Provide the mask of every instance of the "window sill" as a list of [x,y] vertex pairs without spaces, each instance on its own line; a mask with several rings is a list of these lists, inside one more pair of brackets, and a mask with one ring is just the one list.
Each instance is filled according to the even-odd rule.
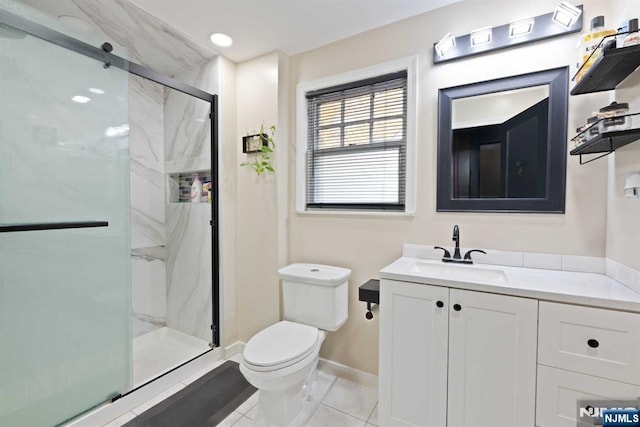
[[376,217],[387,218],[391,217],[408,218],[412,218],[416,216],[415,212],[387,211],[375,211],[331,210],[296,210],[296,214],[303,216],[324,216],[345,217],[343,216],[352,217]]

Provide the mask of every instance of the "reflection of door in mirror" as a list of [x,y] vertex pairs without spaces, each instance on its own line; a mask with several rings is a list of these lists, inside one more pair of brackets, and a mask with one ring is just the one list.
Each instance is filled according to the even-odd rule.
[[547,154],[549,99],[549,85],[533,87],[456,99],[452,102],[452,114],[453,198],[545,198],[547,183]]

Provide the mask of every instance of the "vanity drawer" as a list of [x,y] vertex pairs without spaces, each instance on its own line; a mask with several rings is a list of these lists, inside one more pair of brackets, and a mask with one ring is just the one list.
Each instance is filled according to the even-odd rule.
[[633,385],[554,368],[538,365],[536,411],[536,425],[540,427],[565,427],[588,426],[593,427],[593,419],[583,416],[578,424],[578,401],[585,400],[605,401],[618,399],[625,401],[635,401],[640,395],[640,387]]
[[640,385],[640,314],[622,312],[563,304],[540,302],[539,310],[538,363],[601,377]]

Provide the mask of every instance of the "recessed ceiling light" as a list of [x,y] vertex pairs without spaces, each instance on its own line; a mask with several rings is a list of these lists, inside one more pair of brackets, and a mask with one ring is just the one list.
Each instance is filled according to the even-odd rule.
[[223,47],[227,47],[232,45],[232,41],[231,37],[226,34],[220,33],[215,33],[210,35],[210,41],[216,45]]
[[93,26],[86,21],[80,18],[74,16],[66,15],[62,15],[58,17],[59,21],[63,23],[64,26],[72,30],[77,32],[86,34],[95,32]]
[[104,90],[97,88],[89,88],[89,91],[95,94],[99,94],[100,95],[105,93]]
[[72,96],[72,101],[83,104],[86,103],[88,103],[91,99],[87,97],[83,96],[77,95],[73,97]]

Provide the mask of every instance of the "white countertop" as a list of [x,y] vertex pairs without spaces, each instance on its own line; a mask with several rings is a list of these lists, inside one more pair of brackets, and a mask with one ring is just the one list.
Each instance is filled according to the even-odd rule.
[[439,275],[435,273],[427,275],[413,267],[418,263],[441,265],[443,261],[409,257],[402,257],[380,271],[380,278],[479,291],[532,298],[543,300],[593,306],[598,307],[640,312],[640,294],[603,274],[572,272],[482,264],[464,265],[447,263],[447,268],[477,268],[502,271],[506,277],[504,283],[497,282],[491,283],[481,278],[460,280],[446,274]]

